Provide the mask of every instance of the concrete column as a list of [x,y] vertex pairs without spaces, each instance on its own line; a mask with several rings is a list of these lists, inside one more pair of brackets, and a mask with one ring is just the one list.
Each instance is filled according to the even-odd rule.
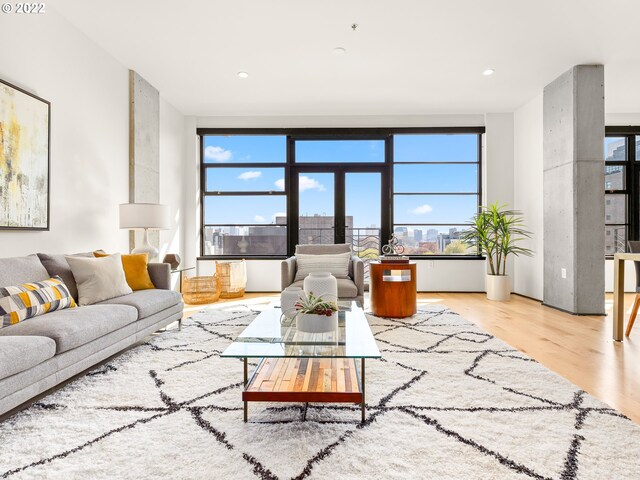
[[604,164],[603,153],[604,131],[604,67],[600,65],[577,65],[545,87],[543,97],[543,199],[544,221],[544,304],[576,314],[604,314],[604,214]]
[[[135,71],[130,70],[129,80],[130,94],[130,153],[129,170],[130,183],[129,202],[134,203],[159,203],[160,178],[159,167],[159,92]],[[140,243],[143,233],[142,231],[130,231],[130,250]],[[159,248],[159,234],[157,230],[149,231],[149,239],[152,246]],[[150,258],[149,260],[158,261]]]

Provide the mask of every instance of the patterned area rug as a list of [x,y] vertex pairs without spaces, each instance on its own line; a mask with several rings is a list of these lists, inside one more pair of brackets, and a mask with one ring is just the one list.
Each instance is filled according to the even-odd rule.
[[442,306],[421,307],[419,314],[401,321],[368,316],[384,359],[367,361],[367,423],[361,424],[357,405],[312,404],[307,409],[301,404],[250,404],[249,424],[243,423],[241,396],[242,362],[218,357],[221,352],[265,305],[227,306],[201,313],[184,322],[182,331],[163,332],[0,424],[0,479],[82,479],[159,478],[184,479],[306,478],[507,479],[513,478],[568,479],[639,478],[640,428],[622,415]]

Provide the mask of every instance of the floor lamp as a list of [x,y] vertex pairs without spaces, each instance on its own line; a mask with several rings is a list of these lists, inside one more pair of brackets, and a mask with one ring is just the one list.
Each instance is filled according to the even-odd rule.
[[144,229],[144,234],[142,244],[133,249],[131,253],[148,253],[149,260],[155,259],[159,253],[158,249],[153,246],[149,243],[149,230],[169,229],[169,209],[166,205],[146,203],[131,203],[129,204],[121,204],[119,210],[120,228],[133,230],[140,229]]

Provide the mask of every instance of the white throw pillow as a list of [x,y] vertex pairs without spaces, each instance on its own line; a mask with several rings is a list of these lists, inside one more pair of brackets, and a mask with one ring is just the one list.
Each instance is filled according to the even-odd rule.
[[90,258],[71,256],[65,256],[75,278],[78,287],[79,305],[88,305],[112,298],[132,293],[132,290],[127,283],[120,254],[114,254],[109,256],[100,258]]
[[348,279],[349,268],[349,264],[351,256],[351,252],[347,252],[339,254],[321,254],[317,255],[309,254],[296,254],[297,268],[296,276],[294,281],[303,280],[309,273],[330,272],[335,278]]

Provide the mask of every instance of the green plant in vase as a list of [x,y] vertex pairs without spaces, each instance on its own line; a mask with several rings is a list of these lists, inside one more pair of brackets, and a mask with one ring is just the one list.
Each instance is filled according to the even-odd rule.
[[487,276],[487,299],[503,301],[510,299],[510,280],[506,272],[508,255],[520,256],[533,256],[533,251],[518,244],[531,237],[532,233],[525,228],[521,211],[507,209],[506,205],[499,205],[497,202],[489,206],[482,206],[480,212],[474,216],[469,224],[469,228],[462,233],[461,240],[469,245],[477,247],[480,254],[486,256],[489,269]]
[[295,303],[294,307],[287,312],[283,312],[283,316],[291,310],[295,311],[293,318],[296,322],[296,326],[299,331],[310,333],[324,333],[337,329],[338,307],[337,302],[330,300],[326,300],[321,296],[316,296],[311,292],[301,297],[299,301]]

